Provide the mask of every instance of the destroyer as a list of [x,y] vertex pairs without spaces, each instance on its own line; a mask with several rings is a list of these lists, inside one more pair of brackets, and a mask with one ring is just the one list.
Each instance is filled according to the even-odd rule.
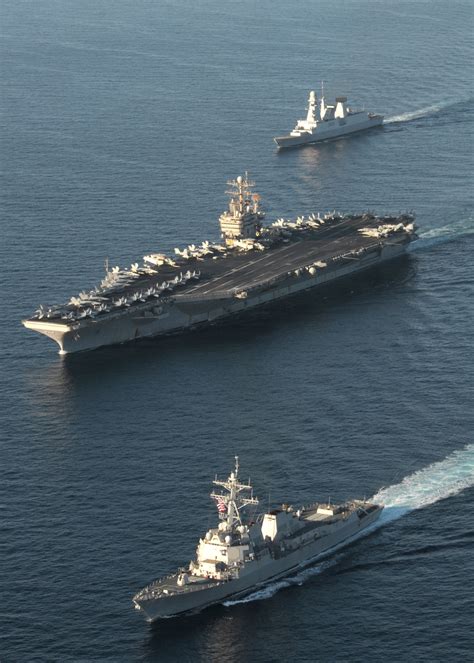
[[293,131],[289,135],[273,138],[279,148],[292,147],[341,137],[345,135],[379,126],[383,123],[384,116],[364,111],[350,109],[347,105],[347,98],[343,96],[336,98],[334,105],[326,105],[323,92],[319,104],[315,92],[311,91],[309,96],[306,119],[298,121]]
[[258,499],[254,497],[251,485],[239,483],[239,464],[236,456],[235,468],[226,481],[213,480],[220,491],[211,493],[211,498],[216,501],[220,521],[217,527],[210,529],[199,541],[195,559],[176,573],[155,581],[135,595],[133,599],[136,608],[143,612],[148,621],[198,610],[225,600],[246,595],[265,583],[285,576],[348,543],[377,520],[384,506],[356,500],[339,505],[317,503],[295,509],[287,504],[259,516],[254,521],[243,517],[245,507],[257,507]]
[[253,184],[246,175],[231,182],[229,209],[220,216],[221,243],[205,242],[182,249],[176,248],[174,256],[156,253],[145,256],[142,264],[135,263],[123,271],[117,267],[107,270],[105,277],[98,287],[73,297],[65,304],[58,306],[40,306],[34,315],[23,322],[24,326],[47,336],[58,343],[61,355],[163,334],[173,333],[208,324],[371,267],[400,255],[416,236],[413,215],[378,217],[371,213],[351,215],[332,214],[301,216],[292,221],[280,219],[268,226],[263,225],[264,214],[259,207],[259,195],[252,193]]

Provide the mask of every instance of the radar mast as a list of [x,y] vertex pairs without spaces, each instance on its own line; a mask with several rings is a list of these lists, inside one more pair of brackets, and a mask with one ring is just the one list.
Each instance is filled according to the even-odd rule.
[[[232,530],[243,523],[239,512],[248,505],[258,505],[259,501],[253,494],[253,488],[250,483],[250,481],[246,484],[239,483],[238,479],[239,465],[239,458],[235,455],[235,468],[226,481],[221,481],[216,478],[213,482],[214,485],[222,488],[228,492],[216,493],[214,490],[209,496],[217,502],[221,520],[227,523],[228,528]],[[247,492],[251,493],[249,497],[244,497],[241,493]],[[220,505],[225,505],[225,510],[220,508]]]

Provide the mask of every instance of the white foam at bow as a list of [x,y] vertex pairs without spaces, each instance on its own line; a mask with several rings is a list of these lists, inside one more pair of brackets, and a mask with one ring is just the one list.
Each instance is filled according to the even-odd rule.
[[295,585],[300,585],[310,578],[321,573],[332,566],[336,565],[341,557],[341,555],[324,561],[314,566],[303,569],[295,575],[283,579],[269,584],[266,586],[241,599],[230,600],[223,603],[224,606],[231,606],[270,598],[280,590],[287,587]]

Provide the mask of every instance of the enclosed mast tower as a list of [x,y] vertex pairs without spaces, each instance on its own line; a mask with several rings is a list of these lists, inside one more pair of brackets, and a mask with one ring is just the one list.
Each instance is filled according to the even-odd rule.
[[229,209],[222,214],[219,219],[221,234],[227,246],[232,246],[236,240],[249,239],[255,239],[259,234],[264,217],[264,213],[259,210],[259,195],[251,191],[256,184],[248,179],[248,175],[246,172],[244,176],[238,176],[235,180],[231,180],[226,183],[233,188],[225,192],[230,196]]

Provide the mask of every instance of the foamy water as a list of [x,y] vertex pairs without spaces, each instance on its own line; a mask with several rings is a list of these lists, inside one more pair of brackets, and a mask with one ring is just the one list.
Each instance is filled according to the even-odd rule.
[[474,234],[474,220],[472,216],[466,218],[460,219],[452,223],[426,230],[419,231],[419,239],[410,244],[408,248],[408,252],[413,252],[428,249],[434,246],[455,240],[461,237]]
[[[307,496],[317,481],[323,496],[335,485],[343,495],[355,494],[362,473],[377,490],[471,442],[469,338],[473,325],[469,286],[474,277],[469,230],[472,205],[471,107],[472,83],[469,3],[415,0],[403,3],[375,2],[317,3],[260,2],[214,3],[203,0],[185,3],[122,0],[103,6],[93,0],[2,1],[1,129],[4,167],[1,195],[2,326],[0,443],[1,577],[0,659],[7,661],[223,661],[375,661],[385,663],[412,658],[435,661],[468,660],[473,649],[465,622],[470,590],[459,574],[474,575],[471,550],[456,544],[426,559],[422,575],[416,563],[403,566],[403,582],[396,583],[386,557],[430,544],[458,535],[470,544],[470,490],[389,524],[409,507],[388,503],[377,533],[263,590],[258,599],[275,592],[273,599],[146,626],[130,599],[140,588],[192,558],[197,538],[215,514],[205,495],[214,472],[226,476],[236,452],[261,491],[266,484]],[[331,288],[327,298],[308,296],[223,328],[60,359],[52,342],[19,324],[43,301],[62,301],[102,279],[104,260],[127,266],[145,254],[219,237],[218,216],[227,207],[226,181],[249,170],[269,219],[317,210],[415,210],[421,227],[411,260],[399,260],[359,277],[353,294],[348,287]],[[303,114],[307,93],[324,76],[329,100],[347,94],[357,107],[384,111],[392,125],[343,140],[278,153],[272,136],[289,131]],[[340,581],[334,594],[328,577],[352,566],[352,553],[382,567]],[[282,586],[305,582],[303,591],[292,591],[291,611]],[[319,54],[318,67],[306,69],[310,46]],[[323,614],[338,615],[338,631]],[[367,46],[367,25],[375,39]]]
[[[406,515],[414,510],[423,508],[454,495],[474,485],[474,443],[456,451],[443,460],[432,464],[406,477],[399,483],[382,489],[372,497],[371,501],[385,505],[384,510],[377,521],[358,535],[351,538],[350,543],[364,537]],[[269,584],[244,598],[225,602],[225,607],[271,598],[281,589],[294,585],[300,585],[310,578],[320,574],[337,564],[344,555],[340,554],[313,566],[303,569],[295,575]],[[345,547],[348,543],[344,543],[332,549],[335,551]]]
[[464,101],[468,101],[468,98],[460,98],[455,100],[451,99],[445,99],[433,104],[411,111],[406,112],[389,117],[384,122],[384,124],[388,124],[412,121],[413,120],[432,115],[456,105]]
[[398,517],[416,509],[424,508],[436,502],[456,494],[474,485],[474,444],[469,444],[461,450],[457,450],[443,460],[433,464],[406,477],[400,483],[382,489],[372,497],[372,501],[384,504],[385,510],[381,520],[385,522],[394,520],[396,518],[386,515],[396,512]]
[[301,585],[310,578],[320,574],[329,568],[336,565],[342,556],[335,556],[316,565],[303,569],[295,575],[273,582],[241,599],[231,600],[224,602],[223,605],[227,607],[270,598],[282,589],[296,585]]

